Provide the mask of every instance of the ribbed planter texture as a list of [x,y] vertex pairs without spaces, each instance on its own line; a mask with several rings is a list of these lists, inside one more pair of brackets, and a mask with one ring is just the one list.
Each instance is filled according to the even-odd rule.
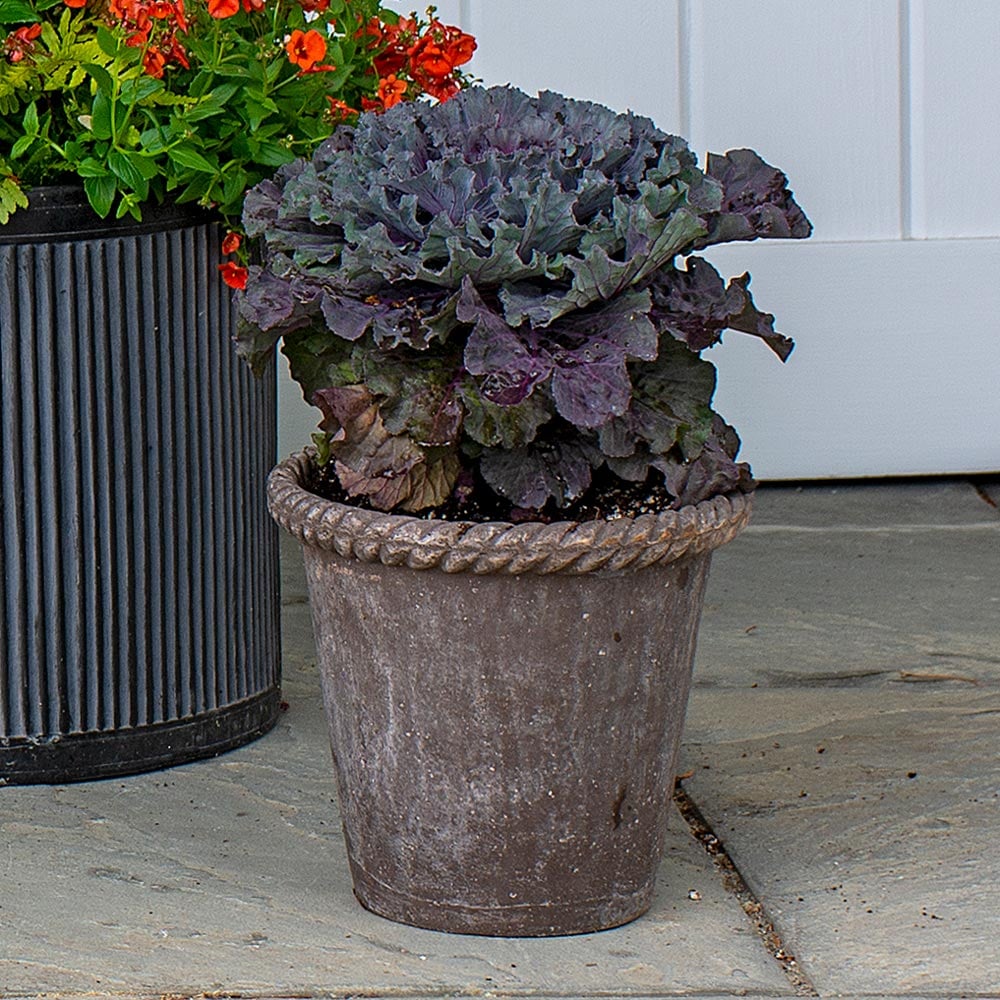
[[271,728],[279,710],[279,658],[277,532],[267,516],[263,485],[275,452],[275,374],[256,381],[231,349],[234,315],[229,292],[218,277],[220,227],[207,215],[174,208],[146,209],[143,223],[102,221],[90,212],[77,188],[51,188],[33,192],[31,209],[17,212],[0,231],[0,652],[0,784],[69,781],[125,774],[183,762],[241,744]]
[[447,522],[371,512],[324,500],[306,491],[310,458],[303,452],[278,466],[269,479],[269,503],[276,520],[302,542],[346,843],[355,892],[362,905],[393,920],[438,930],[491,935],[535,936],[589,932],[627,923],[648,909],[663,845],[704,590],[712,550],[737,535],[749,518],[750,497],[739,493],[673,512],[601,522],[540,524]]

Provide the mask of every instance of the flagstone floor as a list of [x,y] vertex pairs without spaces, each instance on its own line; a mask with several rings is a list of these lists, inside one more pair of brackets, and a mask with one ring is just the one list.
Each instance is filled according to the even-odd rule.
[[651,913],[625,928],[573,938],[516,940],[453,936],[403,927],[365,912],[351,894],[319,697],[301,561],[291,544],[284,545],[283,658],[287,712],[266,738],[216,759],[143,776],[72,785],[0,788],[0,997],[372,996],[715,997],[723,996],[1000,997],[1000,547],[1000,482],[931,480],[912,482],[763,487],[750,529],[714,557],[685,737],[679,800]]

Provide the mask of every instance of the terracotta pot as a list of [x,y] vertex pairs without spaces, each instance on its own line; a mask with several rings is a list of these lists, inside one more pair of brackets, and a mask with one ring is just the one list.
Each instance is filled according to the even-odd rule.
[[260,735],[274,724],[280,707],[277,531],[267,515],[263,485],[275,455],[275,373],[256,381],[231,348],[236,319],[229,291],[218,278],[220,226],[213,216],[186,206],[147,207],[142,223],[99,219],[88,207],[81,188],[59,187],[33,190],[30,209],[17,211],[0,233],[0,530],[0,784],[84,780],[152,769],[212,754]]
[[589,932],[630,922],[648,908],[662,851],[704,590],[712,550],[735,536],[749,519],[750,497],[740,493],[672,512],[604,522],[539,524],[448,522],[370,512],[321,499],[305,491],[310,458],[301,453],[278,465],[269,479],[269,504],[276,521],[302,541],[345,835],[356,896],[366,908],[396,921],[434,929],[474,934],[535,936]]

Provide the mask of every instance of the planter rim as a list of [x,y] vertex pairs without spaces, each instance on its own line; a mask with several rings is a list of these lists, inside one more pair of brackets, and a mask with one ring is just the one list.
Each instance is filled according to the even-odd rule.
[[447,573],[501,574],[505,575],[557,573],[575,575],[597,571],[633,570],[710,552],[736,537],[749,521],[753,494],[734,492],[675,510],[609,520],[510,523],[436,520],[368,510],[328,500],[307,491],[303,486],[316,453],[312,447],[289,456],[272,470],[267,483],[268,507],[277,523],[307,546],[365,562],[404,566],[419,570],[437,569]]
[[101,218],[91,208],[82,186],[71,184],[35,186],[28,193],[29,206],[14,212],[7,223],[0,226],[0,245],[34,243],[65,242],[121,236],[134,236],[216,222],[218,217],[208,210],[189,203],[179,204],[167,201],[162,204],[151,201],[142,206],[142,221],[137,221],[128,215],[121,219]]

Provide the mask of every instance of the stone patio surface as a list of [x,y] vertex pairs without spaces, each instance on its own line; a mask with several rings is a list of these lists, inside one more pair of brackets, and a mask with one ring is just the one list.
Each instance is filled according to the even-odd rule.
[[700,640],[675,814],[652,911],[628,927],[574,938],[523,940],[453,936],[403,927],[367,913],[353,900],[338,819],[300,559],[292,544],[283,548],[284,715],[264,739],[218,758],[145,776],[71,785],[0,788],[0,997],[363,997],[528,996],[557,997],[1000,997],[1000,485],[995,481],[928,480],[920,482],[763,487],[751,528],[715,556]]

